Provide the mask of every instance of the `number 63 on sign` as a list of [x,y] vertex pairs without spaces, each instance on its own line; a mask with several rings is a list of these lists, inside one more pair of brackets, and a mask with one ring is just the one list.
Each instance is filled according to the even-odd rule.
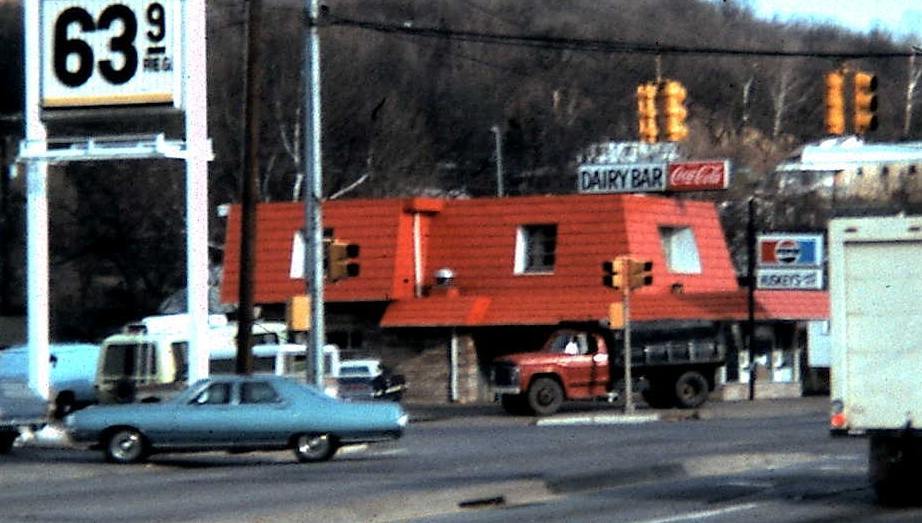
[[53,108],[176,103],[180,85],[181,29],[180,0],[43,0],[41,6],[42,105],[46,108]]

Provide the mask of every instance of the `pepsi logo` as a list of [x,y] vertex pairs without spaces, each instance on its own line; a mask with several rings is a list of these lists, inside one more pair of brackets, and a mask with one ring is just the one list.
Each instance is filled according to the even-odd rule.
[[790,239],[786,239],[777,242],[775,246],[775,257],[777,261],[783,264],[792,264],[797,262],[800,256],[801,251],[799,242]]

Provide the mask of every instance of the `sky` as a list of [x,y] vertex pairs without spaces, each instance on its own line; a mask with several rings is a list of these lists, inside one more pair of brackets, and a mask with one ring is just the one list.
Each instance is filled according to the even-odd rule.
[[876,28],[891,32],[895,37],[916,36],[922,44],[922,0],[749,0],[756,16],[770,20],[777,16],[780,21],[826,22],[841,25],[852,30],[864,33]]

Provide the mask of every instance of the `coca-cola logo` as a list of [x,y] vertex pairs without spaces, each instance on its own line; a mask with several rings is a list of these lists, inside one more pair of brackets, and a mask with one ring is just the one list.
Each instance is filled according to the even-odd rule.
[[712,162],[692,162],[670,163],[669,168],[668,181],[669,189],[678,190],[714,190],[725,189],[727,185],[726,164],[722,160]]

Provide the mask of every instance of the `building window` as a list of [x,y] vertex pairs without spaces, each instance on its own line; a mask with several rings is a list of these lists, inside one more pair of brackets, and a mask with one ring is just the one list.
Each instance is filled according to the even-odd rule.
[[659,231],[667,267],[670,272],[675,273],[698,274],[702,272],[699,253],[692,229],[688,227],[660,227]]
[[552,273],[554,270],[556,251],[557,226],[553,224],[543,224],[541,225],[530,225],[520,226],[517,231],[515,258],[515,274],[536,273]]

